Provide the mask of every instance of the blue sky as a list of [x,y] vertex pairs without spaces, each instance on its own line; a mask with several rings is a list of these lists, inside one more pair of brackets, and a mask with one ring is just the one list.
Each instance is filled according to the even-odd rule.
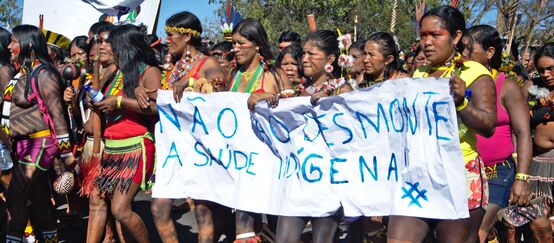
[[162,2],[159,19],[158,21],[157,32],[156,34],[161,37],[161,36],[165,36],[165,20],[175,13],[182,11],[188,11],[194,13],[199,19],[203,24],[207,17],[212,19],[216,18],[215,10],[219,7],[219,3],[215,3],[209,4],[207,0],[161,0]]

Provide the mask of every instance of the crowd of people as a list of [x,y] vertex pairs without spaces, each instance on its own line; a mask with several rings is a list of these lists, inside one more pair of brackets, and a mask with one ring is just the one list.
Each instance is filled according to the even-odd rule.
[[[340,209],[329,217],[301,217],[257,214],[229,208],[213,202],[188,198],[183,206],[195,212],[198,228],[198,242],[217,242],[222,234],[238,243],[263,242],[299,242],[307,224],[311,224],[311,242],[336,242],[340,224],[347,225],[349,242],[495,242],[517,242],[521,241],[552,242],[551,224],[554,172],[554,42],[518,51],[515,43],[508,47],[495,28],[487,25],[473,26],[467,30],[463,14],[449,5],[430,9],[419,21],[419,39],[404,57],[392,33],[367,33],[366,38],[344,39],[353,37],[333,30],[315,30],[303,38],[297,32],[285,31],[273,46],[259,20],[247,18],[237,23],[228,39],[212,46],[203,45],[201,21],[191,12],[179,12],[165,21],[166,43],[153,35],[146,35],[143,28],[128,24],[114,25],[108,22],[98,22],[91,26],[87,36],[78,36],[71,41],[52,32],[29,25],[15,26],[11,32],[0,28],[0,86],[1,90],[0,173],[0,232],[7,242],[24,242],[26,228],[32,228],[41,242],[58,242],[57,219],[51,197],[71,187],[70,175],[78,174],[75,200],[86,201],[89,206],[86,242],[149,242],[149,232],[142,219],[132,208],[133,200],[140,190],[148,192],[154,180],[155,157],[154,126],[157,120],[157,90],[171,90],[177,103],[185,92],[242,92],[251,94],[247,105],[251,110],[261,100],[276,108],[280,99],[307,95],[315,105],[320,98],[351,92],[394,79],[406,77],[440,77],[448,79],[460,124],[460,149],[464,158],[467,191],[469,218],[444,220],[403,216],[344,218]],[[152,198],[151,210],[157,231],[163,242],[179,242],[171,214],[174,199]],[[269,234],[261,234],[262,216],[267,218]]]

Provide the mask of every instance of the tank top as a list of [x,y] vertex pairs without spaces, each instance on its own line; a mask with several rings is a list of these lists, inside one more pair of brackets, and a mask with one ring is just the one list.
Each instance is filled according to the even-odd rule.
[[493,165],[505,161],[514,151],[514,145],[512,141],[512,132],[509,115],[505,109],[501,106],[501,89],[506,76],[504,73],[498,73],[496,80],[497,106],[497,122],[495,132],[491,138],[487,138],[477,135],[477,146],[479,153],[485,164],[487,166]]
[[[465,164],[474,159],[478,156],[476,144],[476,132],[472,129],[468,128],[461,122],[459,122],[458,125],[460,132],[460,147],[464,158]],[[464,63],[465,69],[461,70],[460,78],[465,81],[467,88],[476,80],[480,77],[484,75],[491,76],[489,72],[484,66],[477,62],[471,61],[465,61]],[[426,65],[416,70],[413,75],[414,78],[419,78],[428,77],[430,67]],[[450,77],[452,72],[454,71],[454,68],[448,68],[442,76],[445,77]]]
[[[248,84],[246,88],[245,93],[264,93],[266,92],[264,88],[265,82],[265,70],[264,70],[262,65],[259,65]],[[237,71],[233,77],[233,79],[232,77],[233,83],[230,89],[231,92],[238,92],[238,89],[240,85],[241,76],[242,76],[241,72]],[[258,85],[260,81],[261,82],[260,87],[259,89],[255,89]]]
[[3,130],[9,135],[9,124],[10,110],[12,102],[12,97],[14,88],[19,79],[21,75],[21,71],[12,78],[6,87],[3,94],[3,98],[2,113],[0,121]]
[[[132,110],[117,110],[112,112],[113,113],[109,115],[117,118],[108,121],[104,133],[104,138],[111,140],[118,140],[141,136],[145,135],[148,132],[153,132],[156,117],[153,115],[146,115],[131,111]],[[104,92],[105,96],[124,96],[123,87],[123,77],[119,70],[115,78]],[[142,76],[147,68],[142,65],[139,71],[141,74],[139,80],[142,80]]]

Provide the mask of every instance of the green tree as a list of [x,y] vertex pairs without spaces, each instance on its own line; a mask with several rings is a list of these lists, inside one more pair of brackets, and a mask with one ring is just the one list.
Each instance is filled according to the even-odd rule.
[[[364,38],[375,32],[381,31],[390,32],[392,10],[394,1],[385,0],[253,0],[230,0],[232,5],[239,10],[244,18],[249,17],[258,19],[267,30],[270,40],[275,42],[282,31],[291,30],[304,35],[308,33],[307,14],[314,14],[318,29],[333,29],[338,28],[344,33],[354,31],[354,16],[358,16],[359,22],[357,26],[359,38]],[[523,17],[518,26],[515,36],[519,39],[527,39],[531,36],[532,43],[544,43],[553,38],[552,21],[554,1],[540,0],[548,3],[539,14],[538,0],[464,0],[459,3],[458,9],[464,14],[468,25],[486,24],[497,25],[499,31],[502,35],[507,32],[509,28],[505,23],[509,16],[509,5],[514,2],[519,2],[518,11]],[[403,50],[407,49],[417,39],[415,15],[415,0],[397,0],[395,33]],[[426,0],[427,10],[440,5],[449,4],[451,0]],[[226,0],[208,0],[212,3],[219,3],[220,7],[217,12],[220,17],[224,17]],[[483,22],[491,20],[484,18],[486,13],[494,10],[498,11],[499,21]]]
[[0,2],[0,26],[14,26],[20,23],[21,21],[21,17],[22,9],[20,5],[19,6],[16,0],[3,0],[1,1]]
[[[304,35],[308,32],[308,28],[306,16],[314,13],[318,29],[334,29],[338,28],[344,33],[348,32],[352,33],[354,29],[354,16],[358,15],[358,37],[363,38],[375,32],[382,31],[390,32],[392,9],[392,1],[376,0],[351,0],[347,1],[341,0],[231,0],[232,5],[239,10],[243,17],[257,18],[262,24],[268,33],[270,40],[275,41],[283,30],[291,30]],[[415,19],[415,6],[413,0],[398,0],[395,33],[402,48],[408,48],[416,38]],[[462,1],[460,8],[466,16],[470,16],[474,9],[481,7],[486,1],[471,0],[473,1]],[[219,16],[223,18],[225,10],[225,0],[210,0],[210,3],[220,3]],[[451,1],[442,0],[427,0],[428,9]]]

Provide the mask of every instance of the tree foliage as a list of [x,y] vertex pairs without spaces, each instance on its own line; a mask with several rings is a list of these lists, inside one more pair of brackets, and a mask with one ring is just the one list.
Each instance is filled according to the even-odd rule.
[[[307,15],[314,13],[318,29],[340,29],[342,33],[348,32],[352,33],[354,29],[354,16],[358,15],[359,24],[357,24],[358,38],[364,38],[373,33],[380,31],[390,32],[390,26],[392,11],[392,1],[386,0],[351,0],[347,1],[341,0],[231,0],[232,5],[239,10],[244,18],[248,17],[258,19],[267,30],[270,40],[275,42],[282,31],[291,30],[304,35],[308,34]],[[416,39],[415,0],[398,0],[397,17],[395,32],[402,49],[407,49]],[[485,24],[495,25],[494,20],[490,22],[484,22],[486,13],[499,7],[498,2],[515,1],[513,0],[463,0],[458,7],[466,18],[468,25]],[[538,23],[545,27],[533,30],[532,35],[545,35],[552,34],[552,20],[548,21],[544,19],[547,15],[543,15]],[[427,10],[442,4],[449,4],[450,0],[426,0]],[[220,7],[217,13],[223,19],[225,11],[225,0],[210,0],[210,3],[219,3]],[[524,28],[529,24],[518,25],[518,36],[525,32]],[[525,6],[538,1],[532,0],[527,0]],[[547,12],[551,14],[553,10],[543,10],[543,14]],[[529,16],[534,16],[530,7]],[[547,5],[552,6],[552,1]]]
[[0,2],[0,26],[14,26],[20,23],[21,21],[21,14],[22,10],[21,6],[18,5],[16,0],[3,0],[1,1]]

